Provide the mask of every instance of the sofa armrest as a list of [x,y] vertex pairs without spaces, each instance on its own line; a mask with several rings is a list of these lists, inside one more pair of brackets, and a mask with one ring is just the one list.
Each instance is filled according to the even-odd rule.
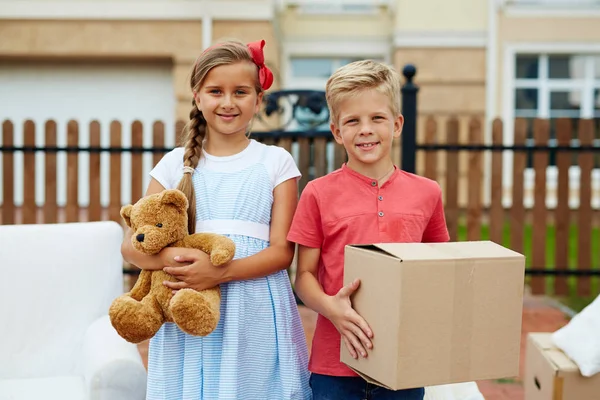
[[107,314],[93,322],[87,330],[84,338],[82,352],[82,360],[85,384],[91,400],[144,400],[146,396],[146,386],[147,374],[136,345],[127,342],[119,336],[112,326],[109,318]]

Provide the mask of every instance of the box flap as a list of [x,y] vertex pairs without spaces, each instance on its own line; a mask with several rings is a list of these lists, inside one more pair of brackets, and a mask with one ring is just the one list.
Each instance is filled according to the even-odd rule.
[[389,387],[363,373],[352,367],[347,365],[349,368],[369,383],[382,387],[389,390],[394,390],[393,388]]
[[369,245],[352,245],[355,247],[382,251],[392,256],[404,261],[435,260],[453,260],[470,258],[489,259],[519,257],[524,256],[491,241],[465,241],[463,242],[423,243],[377,243]]

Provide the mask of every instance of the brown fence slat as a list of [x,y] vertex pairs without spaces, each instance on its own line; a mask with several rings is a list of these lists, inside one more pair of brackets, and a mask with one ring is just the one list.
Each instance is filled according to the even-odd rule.
[[344,147],[340,144],[336,142],[335,141],[334,148],[334,163],[333,168],[334,170],[340,168],[347,160],[347,154]]
[[310,155],[310,143],[308,138],[298,138],[299,150],[299,155],[298,166],[300,171],[302,175],[300,179],[299,188],[301,192],[309,181]]
[[[437,166],[438,152],[435,150],[428,150],[424,152],[425,156],[424,176],[428,178],[433,180],[437,180]],[[426,119],[425,125],[425,133],[424,142],[428,145],[432,145],[436,143],[437,127],[437,123],[435,119],[431,116]]]
[[[503,244],[504,209],[502,204],[503,194],[503,186],[502,182],[503,172],[503,156],[502,152],[494,151],[491,156],[491,187],[490,210],[490,240],[499,244]],[[493,145],[503,145],[503,122],[499,119],[494,119],[492,126],[492,141]]]
[[[44,156],[45,160],[45,189],[44,212],[44,223],[56,223],[58,219],[57,192],[57,156],[56,152],[45,152]],[[56,122],[52,120],[48,120],[45,124],[45,146],[56,146],[57,142],[57,126]]]
[[[570,212],[568,203],[569,199],[569,171],[571,156],[570,152],[558,151],[556,157],[556,163],[558,172],[557,193],[557,205],[554,212],[555,222],[555,268],[561,270],[568,269],[569,231]],[[565,118],[561,118],[556,121],[556,134],[558,146],[568,146],[572,137],[572,132],[571,119]],[[563,296],[568,294],[567,278],[563,276],[556,276],[554,283],[554,290],[555,294]]]
[[327,145],[327,138],[314,138],[314,156],[315,158],[314,162],[315,178],[323,176],[327,173],[327,153],[326,149]]
[[[2,225],[15,224],[14,214],[15,216],[14,197],[14,155],[10,152],[2,152],[3,174],[3,191],[2,214]],[[10,121],[7,120],[3,122],[2,129],[2,142],[3,146],[12,146],[14,142],[14,124]]]
[[[67,152],[67,192],[66,215],[66,222],[74,222],[78,221],[79,217],[78,190],[78,152]],[[69,147],[73,147],[78,146],[79,140],[79,127],[77,121],[72,120],[67,123],[67,143]]]
[[[35,191],[35,152],[24,152],[23,157],[23,193],[22,222],[25,224],[35,224],[37,221],[36,214]],[[29,120],[24,122],[23,139],[24,146],[31,147],[35,146],[35,125],[33,121]]]
[[[482,197],[482,183],[483,177],[482,166],[482,158],[483,152],[477,151],[471,151],[468,155],[468,193],[467,216],[467,240],[472,241],[481,240]],[[469,142],[474,145],[479,145],[483,143],[481,121],[476,117],[470,120],[469,129]]]
[[[153,125],[153,147],[160,148],[164,148],[165,144],[165,124],[157,120]],[[152,158],[152,167],[156,166],[157,164],[165,154],[164,152],[154,152]]]
[[[101,155],[97,152],[91,152],[89,156],[89,197],[88,220],[91,221],[99,221],[102,219],[100,198],[101,194],[100,189],[101,163]],[[91,147],[100,147],[101,143],[101,138],[100,125],[98,121],[92,121],[89,126],[89,142]]]
[[292,139],[288,137],[289,138],[282,138],[277,141],[277,145],[281,147],[287,151],[287,152],[291,153],[292,141]]
[[[526,165],[526,153],[517,151],[513,153],[513,168],[512,191],[512,203],[510,211],[510,249],[523,254],[524,236],[524,228],[525,210],[523,201],[524,199],[524,179],[523,175]],[[514,144],[520,146],[524,145],[527,133],[527,122],[523,119],[519,118],[515,120],[514,129]]]
[[[532,266],[535,268],[546,268],[546,241],[547,233],[546,228],[547,222],[546,197],[547,199],[546,184],[546,173],[549,159],[548,152],[536,151],[533,156],[533,165],[535,172],[534,197],[532,232]],[[536,145],[544,146],[548,144],[550,126],[548,120],[536,119],[534,122],[534,140]],[[541,276],[533,276],[531,283],[532,294],[541,294],[545,293],[545,277]]]
[[[109,219],[122,224],[122,220],[120,215],[121,201],[121,153],[110,153],[110,167],[109,180],[110,184],[109,207]],[[112,121],[110,127],[110,145],[113,147],[122,147],[121,134],[121,124],[117,121]]]
[[[579,154],[580,178],[580,194],[579,192],[580,203],[578,213],[578,245],[577,270],[587,270],[591,269],[591,261],[592,219],[591,196],[591,173],[593,166],[593,154],[590,152],[583,152]],[[594,120],[579,120],[579,138],[582,146],[588,146],[593,143],[594,133]],[[589,276],[580,276],[577,281],[577,296],[589,296],[591,289],[591,281]]]
[[[131,203],[133,204],[142,197],[143,189],[142,172],[143,174],[143,164],[142,160],[143,156],[141,152],[131,152]],[[134,121],[131,126],[131,143],[132,147],[143,147],[143,127],[141,121]]]
[[[447,151],[446,160],[446,190],[445,211],[448,230],[450,235],[451,241],[457,241],[458,237],[458,220],[459,214],[458,203],[459,167],[458,165],[459,155],[458,151]],[[458,144],[459,138],[459,123],[457,118],[453,117],[447,121],[446,130],[446,140],[447,144],[454,145]]]

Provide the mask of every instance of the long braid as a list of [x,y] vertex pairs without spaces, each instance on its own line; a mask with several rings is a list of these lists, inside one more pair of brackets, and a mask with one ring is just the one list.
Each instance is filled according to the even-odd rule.
[[[206,133],[206,121],[198,108],[194,100],[192,100],[192,109],[190,112],[190,120],[185,127],[185,136],[184,165],[196,169],[202,153],[202,146]],[[179,183],[178,187],[187,197],[189,203],[188,208],[188,229],[190,234],[195,233],[196,217],[196,202],[192,179],[192,174],[188,173],[184,173],[183,177]]]

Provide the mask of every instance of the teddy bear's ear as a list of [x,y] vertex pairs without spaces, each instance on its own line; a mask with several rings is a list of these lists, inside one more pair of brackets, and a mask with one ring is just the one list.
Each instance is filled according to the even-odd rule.
[[131,227],[130,217],[133,206],[130,204],[122,207],[120,211],[120,214],[123,219],[128,227]]
[[171,204],[175,205],[178,209],[183,210],[187,210],[188,206],[188,202],[187,198],[183,192],[177,189],[169,189],[162,192],[160,199],[161,203],[166,204]]

